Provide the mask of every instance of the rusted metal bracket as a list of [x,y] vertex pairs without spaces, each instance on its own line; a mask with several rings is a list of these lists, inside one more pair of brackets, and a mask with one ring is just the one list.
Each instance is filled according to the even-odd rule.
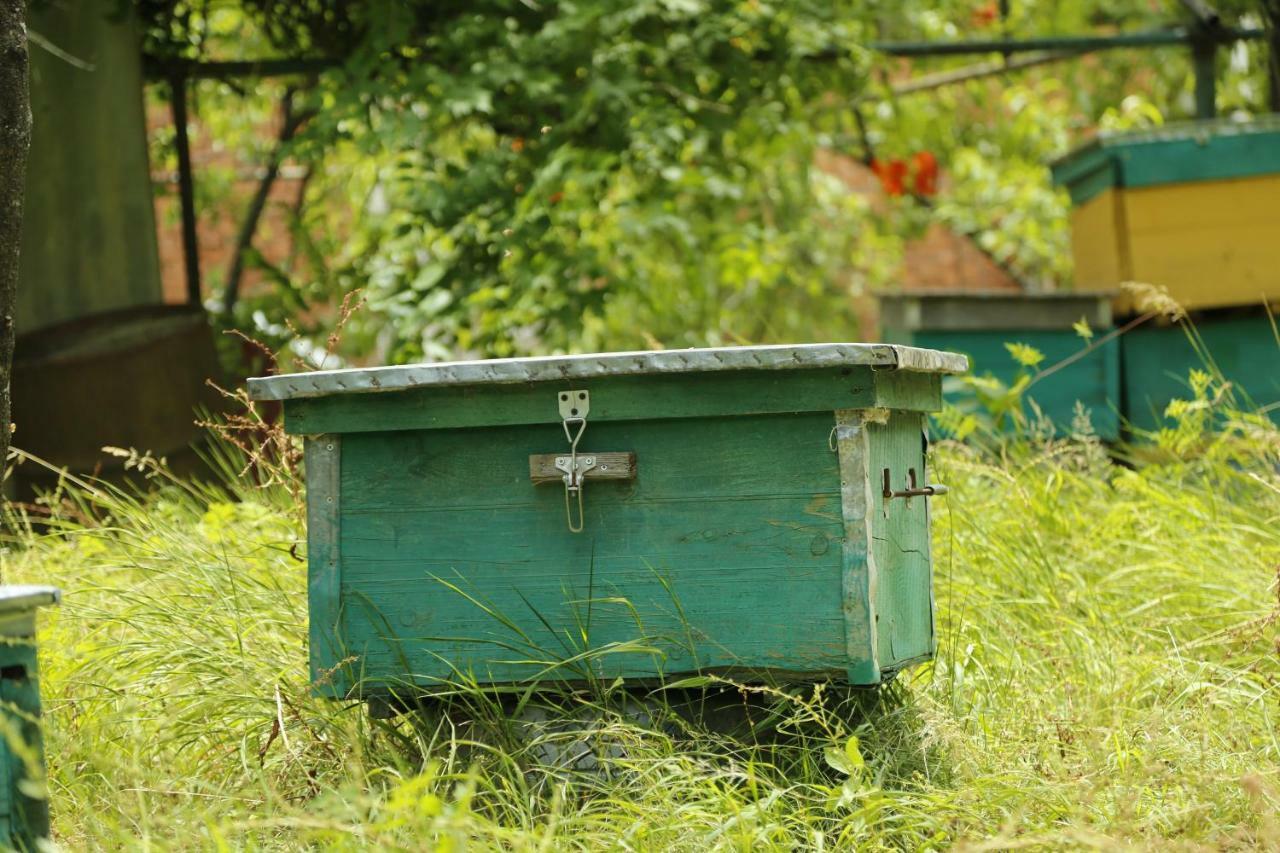
[[892,476],[889,468],[884,468],[882,478],[882,495],[887,500],[898,498],[926,497],[945,494],[949,491],[945,485],[937,484],[926,484],[922,486],[918,484],[916,470],[912,468],[908,469],[908,488],[895,491],[892,486]]

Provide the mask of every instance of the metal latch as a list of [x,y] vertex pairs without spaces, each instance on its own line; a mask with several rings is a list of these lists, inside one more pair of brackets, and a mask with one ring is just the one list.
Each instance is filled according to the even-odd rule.
[[887,500],[895,498],[904,498],[909,499],[913,497],[922,496],[926,497],[946,494],[949,490],[945,485],[937,484],[926,484],[922,486],[917,483],[916,469],[912,468],[908,469],[908,488],[900,490],[893,490],[890,469],[886,468],[883,470],[882,489],[882,495]]
[[[557,459],[556,467],[564,473],[566,518],[570,532],[581,532],[584,524],[582,486],[584,473],[595,465],[593,458],[588,465],[586,457],[580,462],[577,456],[577,446],[586,428],[586,419],[590,406],[589,392],[582,389],[559,393],[559,409],[566,438],[570,443],[570,456],[566,459]],[[571,494],[577,498],[577,522],[575,526],[571,503]]]
[[[530,456],[530,477],[535,484],[558,481],[563,483],[567,524],[571,532],[581,532],[584,526],[583,487],[589,475],[593,479],[633,479],[636,471],[635,454],[624,452],[599,453],[579,456],[578,445],[585,431],[590,407],[590,394],[586,389],[558,392],[557,401],[565,436],[570,446],[568,454],[536,454]],[[573,508],[576,501],[576,516]]]

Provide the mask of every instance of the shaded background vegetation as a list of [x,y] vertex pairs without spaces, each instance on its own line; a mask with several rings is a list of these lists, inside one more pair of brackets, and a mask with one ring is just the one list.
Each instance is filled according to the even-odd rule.
[[[235,264],[207,271],[208,298],[225,322],[277,343],[322,339],[343,296],[359,288],[366,303],[347,325],[339,356],[375,362],[641,347],[866,337],[854,296],[894,285],[904,240],[936,221],[972,238],[1034,291],[1070,286],[1065,195],[1052,189],[1045,162],[1097,130],[1148,126],[1193,115],[1190,53],[1184,47],[1112,51],[908,94],[903,85],[973,59],[893,60],[869,49],[873,42],[1139,31],[1189,23],[1184,6],[1173,2],[726,3],[674,0],[627,3],[238,3],[140,2],[151,56],[190,60],[292,57],[333,59],[337,66],[268,80],[202,81],[194,91],[201,132],[236,153],[241,164],[262,165],[284,158],[306,171],[303,202],[288,213],[298,249],[285,262],[270,262],[250,245],[238,264],[265,274],[268,285],[243,292]],[[1244,42],[1220,52],[1219,110],[1243,116],[1267,108],[1266,51],[1261,42]],[[882,165],[901,162],[904,175],[886,178],[889,205],[871,204],[814,162],[818,150]],[[223,166],[200,174],[201,216],[247,217]],[[1228,24],[1262,25],[1260,6],[1218,3]],[[284,144],[268,133],[285,110],[300,127]],[[163,128],[152,151],[157,163],[172,157]],[[927,159],[940,165],[942,181],[919,180]]]

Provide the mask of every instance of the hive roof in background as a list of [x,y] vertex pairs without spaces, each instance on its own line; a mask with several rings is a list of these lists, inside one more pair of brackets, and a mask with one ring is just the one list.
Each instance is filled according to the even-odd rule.
[[984,332],[1044,330],[1069,331],[1081,319],[1094,328],[1109,328],[1113,320],[1110,302],[1114,294],[1107,292],[1088,293],[1066,292],[1033,293],[929,291],[880,294],[880,318],[884,328],[899,330],[959,331],[963,330]]
[[1067,187],[1074,205],[1080,205],[1111,187],[1131,188],[1198,181],[1219,180],[1280,173],[1280,117],[1272,116],[1249,121],[1213,120],[1178,123],[1139,132],[1103,134],[1051,164],[1055,184]]
[[480,360],[322,371],[249,379],[249,396],[261,400],[278,400],[344,394],[385,392],[428,386],[490,385],[592,378],[605,376],[866,366],[926,373],[960,373],[969,369],[966,356],[920,348],[885,344],[848,343],[818,343],[810,344],[704,348]]

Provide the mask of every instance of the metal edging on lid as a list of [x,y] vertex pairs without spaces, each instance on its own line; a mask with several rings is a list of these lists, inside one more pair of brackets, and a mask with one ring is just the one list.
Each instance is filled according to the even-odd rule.
[[16,611],[28,611],[40,606],[56,605],[61,603],[61,590],[57,587],[38,585],[1,585],[0,590],[0,614]]
[[959,354],[899,345],[856,343],[821,343],[813,344],[753,346],[606,353],[432,363],[298,373],[248,379],[249,396],[256,400],[283,400],[345,394],[375,393],[425,387],[507,384],[585,379],[608,376],[861,366],[930,373],[962,373],[968,369],[968,358]]

